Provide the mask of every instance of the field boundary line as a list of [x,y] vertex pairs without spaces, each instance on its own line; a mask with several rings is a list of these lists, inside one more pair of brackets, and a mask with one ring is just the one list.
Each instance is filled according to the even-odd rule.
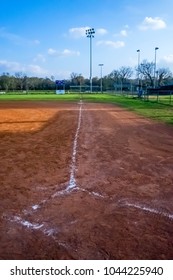
[[173,214],[166,212],[160,209],[160,210],[155,208],[151,208],[148,206],[143,204],[137,203],[133,203],[126,201],[121,201],[120,199],[119,204],[120,202],[121,206],[135,208],[143,211],[149,213],[158,215],[162,217],[168,218],[169,220],[173,221]]

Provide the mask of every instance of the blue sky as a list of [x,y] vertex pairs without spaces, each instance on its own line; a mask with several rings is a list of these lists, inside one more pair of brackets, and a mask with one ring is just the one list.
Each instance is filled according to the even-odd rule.
[[72,72],[82,74],[85,78],[89,77],[89,40],[85,35],[86,28],[94,28],[96,33],[93,41],[93,76],[100,76],[100,68],[98,64],[103,63],[103,75],[107,75],[113,70],[125,66],[136,67],[138,62],[138,54],[135,50],[140,49],[140,60],[154,61],[154,51],[155,47],[160,47],[157,51],[157,67],[169,67],[173,73],[173,18],[172,14],[173,8],[173,0],[92,0],[88,1],[76,0],[14,0],[8,1],[0,0],[1,13],[0,20],[0,73],[5,72],[12,74],[18,72],[22,72],[30,76],[44,77],[54,75],[56,79],[69,79]]

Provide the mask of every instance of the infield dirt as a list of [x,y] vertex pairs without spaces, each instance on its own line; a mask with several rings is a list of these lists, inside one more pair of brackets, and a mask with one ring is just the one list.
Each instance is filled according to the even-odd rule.
[[[143,118],[112,104],[73,103],[59,103],[51,102],[6,102],[0,103],[0,228],[0,259],[99,259],[173,259],[173,139],[173,127]],[[74,184],[70,186],[70,180],[73,174]]]

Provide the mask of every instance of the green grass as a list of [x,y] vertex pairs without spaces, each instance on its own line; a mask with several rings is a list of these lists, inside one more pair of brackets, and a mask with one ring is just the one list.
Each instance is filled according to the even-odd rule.
[[119,95],[101,94],[84,94],[82,99],[88,102],[96,102],[111,103],[119,105],[137,113],[137,114],[163,122],[171,124],[173,124],[173,107],[158,103],[153,102],[149,102],[137,99],[131,97],[127,97]]
[[163,96],[159,95],[158,98],[155,94],[155,96],[149,96],[149,100],[152,102],[153,100],[153,102],[157,102],[162,103],[166,105],[173,105],[173,96],[171,95],[172,96],[168,95],[164,96],[163,94]]
[[86,102],[109,103],[115,104],[119,105],[146,117],[161,121],[166,123],[173,124],[173,107],[169,106],[159,103],[153,102],[149,102],[132,98],[133,97],[128,97],[112,94],[71,94],[73,93],[63,95],[49,94],[45,94],[39,93],[41,94],[8,94],[0,95],[0,102],[7,101],[48,101],[50,100],[58,102],[74,102],[78,101],[82,98]]
[[48,101],[52,100],[57,101],[78,101],[80,98],[79,94],[68,94],[62,95],[50,94],[36,93],[38,94],[31,93],[33,94],[6,94],[0,95],[0,102],[3,101]]

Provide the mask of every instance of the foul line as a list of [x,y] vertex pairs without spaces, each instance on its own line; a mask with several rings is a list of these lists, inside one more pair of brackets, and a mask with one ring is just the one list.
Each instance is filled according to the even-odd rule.
[[[62,195],[71,191],[74,189],[77,189],[75,174],[76,172],[76,159],[77,151],[78,139],[81,125],[82,111],[82,101],[80,101],[79,113],[78,118],[78,123],[76,132],[73,144],[72,156],[71,163],[70,176],[68,184],[64,191],[62,190],[55,193],[48,199],[46,199],[42,201],[38,204],[31,206],[31,210],[27,211],[28,210],[23,210],[23,214],[26,215],[31,214],[31,213],[36,211],[42,207],[50,198],[54,198],[57,196]],[[12,222],[16,222],[24,226],[25,227],[35,230],[40,230],[45,234],[49,236],[54,234],[54,230],[52,229],[48,229],[50,230],[45,229],[45,225],[43,224],[36,223],[32,223],[26,220],[23,220],[21,217],[17,216],[12,217],[14,218],[7,219],[10,220]]]
[[69,184],[67,187],[67,192],[70,188],[71,189],[76,187],[75,170],[76,172],[76,158],[77,150],[78,138],[81,125],[82,108],[82,102],[80,102],[79,114],[78,119],[78,124],[76,132],[74,141],[73,146],[72,160],[71,167],[70,177]]
[[147,206],[141,205],[137,203],[130,203],[126,201],[127,202],[123,202],[122,205],[126,206],[131,207],[142,210],[146,212],[147,212],[158,215],[165,217],[171,220],[173,220],[173,214],[167,213],[162,211],[156,210],[158,209],[151,208]]

